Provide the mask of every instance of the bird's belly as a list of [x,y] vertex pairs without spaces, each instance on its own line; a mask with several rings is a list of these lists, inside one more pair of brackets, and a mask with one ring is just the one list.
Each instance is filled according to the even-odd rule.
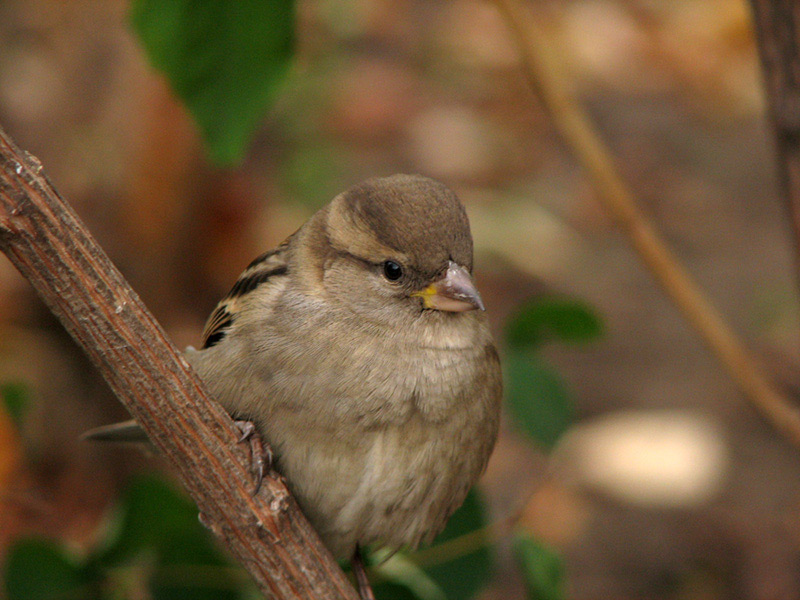
[[294,494],[323,540],[337,557],[348,558],[356,543],[414,547],[435,537],[482,472],[495,441],[499,416],[499,372],[480,368],[490,344],[477,344],[464,348],[408,347],[392,353],[390,362],[369,344],[355,344],[350,351],[332,351],[330,344],[322,343],[305,354],[313,354],[314,361],[292,362],[296,353],[278,351],[278,341],[270,346],[270,359],[258,362],[272,366],[269,370],[253,370],[253,361],[241,360],[241,377],[215,377],[213,360],[197,363],[212,386],[212,392],[234,416],[254,420],[276,454],[276,466],[285,475]]
[[480,474],[488,457],[485,445],[471,444],[462,438],[475,423],[467,424],[457,418],[445,422],[431,423],[415,416],[402,425],[361,432],[357,439],[331,439],[330,434],[307,431],[307,435],[293,438],[290,446],[280,445],[278,466],[286,476],[304,511],[333,553],[339,557],[350,557],[357,542],[362,545],[377,544],[393,548],[404,546],[416,547],[420,542],[428,542],[442,529],[447,518],[462,502],[468,490]]

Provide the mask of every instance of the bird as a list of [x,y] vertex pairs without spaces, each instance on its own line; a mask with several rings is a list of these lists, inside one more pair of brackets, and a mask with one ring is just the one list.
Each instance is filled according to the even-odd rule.
[[[434,539],[484,471],[498,435],[502,389],[500,362],[482,299],[473,280],[473,242],[466,210],[454,192],[442,183],[424,176],[401,174],[363,181],[332,199],[280,245],[253,260],[207,319],[201,349],[187,349],[185,356],[215,398],[238,422],[250,424],[272,449],[271,464],[283,477],[312,525],[335,558],[353,558],[360,586],[366,580],[359,550],[365,546],[412,550]],[[89,438],[108,439],[126,428],[107,426],[88,433]]]

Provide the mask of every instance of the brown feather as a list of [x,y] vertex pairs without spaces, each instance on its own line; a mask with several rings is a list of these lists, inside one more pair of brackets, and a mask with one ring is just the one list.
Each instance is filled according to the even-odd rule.
[[252,261],[241,274],[229,292],[218,304],[209,317],[203,331],[203,341],[202,348],[210,348],[222,340],[233,323],[234,317],[237,312],[237,304],[245,296],[263,285],[267,285],[277,277],[286,275],[288,271],[286,260],[286,250],[292,235],[276,248],[264,253]]

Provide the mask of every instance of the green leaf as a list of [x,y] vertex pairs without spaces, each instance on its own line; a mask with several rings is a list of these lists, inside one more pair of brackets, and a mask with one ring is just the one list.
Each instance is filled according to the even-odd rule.
[[30,539],[17,542],[10,549],[6,560],[4,576],[7,600],[61,600],[92,598],[98,595],[89,593],[90,578],[80,563],[68,555],[58,544],[45,540]]
[[330,190],[347,187],[347,170],[353,163],[351,149],[344,145],[332,143],[317,136],[311,144],[303,143],[296,145],[294,151],[286,153],[286,157],[282,171],[282,177],[286,185],[291,191],[294,200],[316,210],[329,201]]
[[135,479],[123,495],[117,516],[100,546],[82,562],[74,561],[58,546],[49,542],[31,541],[20,543],[12,551],[5,569],[9,600],[28,600],[101,598],[101,590],[113,589],[115,593],[126,596],[126,589],[146,589],[153,600],[238,600],[255,597],[252,583],[240,567],[229,564],[215,546],[209,534],[198,521],[197,510],[192,502],[163,480],[152,476]]
[[198,520],[198,511],[193,502],[170,484],[155,476],[141,476],[133,481],[123,493],[117,515],[103,543],[103,548],[93,558],[101,568],[135,567],[142,564],[146,564],[147,587],[154,600],[174,600],[183,598],[197,600],[236,600],[248,592],[249,580],[239,568],[229,564],[215,545],[209,533]]
[[172,88],[187,106],[199,126],[208,146],[212,159],[219,164],[233,164],[241,159],[259,121],[274,97],[278,85],[288,70],[294,43],[294,2],[290,0],[207,0],[200,2],[189,0],[134,0],[131,11],[131,23],[153,65],[165,74]]
[[422,600],[409,589],[403,585],[386,581],[373,586],[373,590],[375,594],[376,600]]
[[376,568],[384,582],[377,585],[375,589],[378,600],[395,600],[413,598],[420,600],[467,600],[475,596],[485,585],[491,576],[492,560],[490,549],[482,538],[476,538],[468,535],[485,527],[484,509],[478,493],[472,489],[460,508],[452,515],[445,528],[430,547],[417,554],[397,553],[384,563],[379,564]]
[[198,520],[198,510],[192,501],[166,482],[154,476],[141,476],[133,481],[122,495],[116,527],[110,530],[108,537],[103,544],[105,548],[97,559],[102,563],[114,565],[131,560],[137,555],[144,552],[155,555],[159,564],[224,564],[221,555],[213,544],[208,533]]
[[378,600],[447,600],[445,593],[429,575],[405,553],[397,553],[384,563],[379,564],[376,568],[379,573],[381,580],[373,589]]
[[150,582],[149,589],[153,600],[238,600],[245,597],[244,588],[248,584],[247,577],[242,571],[242,577],[236,578],[230,576],[230,569],[222,569],[205,565],[183,565],[166,568],[162,567],[153,576]]
[[526,533],[518,532],[514,538],[513,547],[514,553],[524,576],[527,592],[528,600],[561,600],[565,599],[564,588],[564,579],[562,562],[559,556]]
[[507,408],[516,426],[524,433],[549,450],[552,447],[570,424],[572,417],[572,406],[564,383],[559,375],[539,359],[517,350],[511,350],[504,359],[504,367]]
[[[486,545],[481,545],[476,549],[443,563],[424,567],[426,572],[431,578],[444,591],[447,598],[451,600],[466,600],[476,595],[486,584],[491,577],[492,559],[490,548]],[[486,525],[483,504],[479,494],[473,489],[467,496],[463,504],[450,518],[445,529],[436,539],[433,544],[434,547],[482,528]]]
[[506,328],[506,340],[512,348],[538,348],[548,341],[557,340],[568,342],[585,342],[593,340],[600,336],[603,330],[601,320],[587,304],[574,299],[559,297],[539,297],[525,304],[510,318]]
[[18,430],[22,428],[23,420],[29,406],[29,401],[30,395],[28,386],[21,382],[8,382],[0,385],[0,395],[5,409],[14,424]]

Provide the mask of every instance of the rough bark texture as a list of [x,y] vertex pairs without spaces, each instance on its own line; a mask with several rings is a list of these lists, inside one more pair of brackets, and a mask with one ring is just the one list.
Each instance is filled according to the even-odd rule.
[[800,266],[800,30],[800,4],[795,0],[751,0],[755,27],[763,70],[763,78],[766,89],[769,111],[775,130],[778,168],[790,210],[797,244],[796,263]]
[[267,476],[257,497],[252,495],[254,484],[247,447],[237,443],[238,433],[227,413],[207,396],[203,384],[73,212],[48,183],[36,158],[20,151],[0,128],[0,248],[28,280],[105,377],[115,394],[146,431],[155,446],[166,456],[199,507],[203,522],[216,534],[254,578],[262,591],[278,599],[357,599],[357,594],[302,513],[279,476]]

